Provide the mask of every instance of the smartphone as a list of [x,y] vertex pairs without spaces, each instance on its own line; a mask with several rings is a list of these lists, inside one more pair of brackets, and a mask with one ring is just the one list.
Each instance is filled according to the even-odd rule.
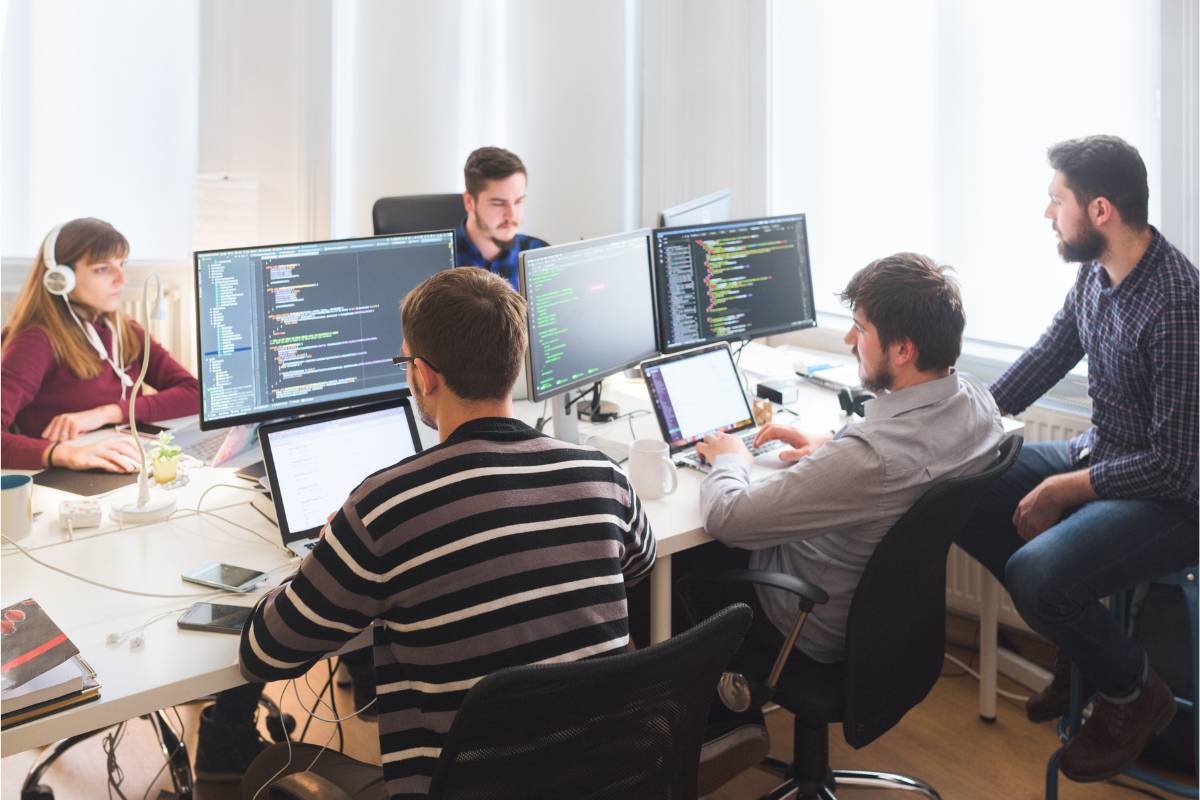
[[[144,436],[153,437],[162,432],[170,430],[169,428],[143,422],[138,422],[138,429],[139,435]],[[130,433],[130,427],[128,423],[124,423],[116,426],[116,432],[121,433]]]
[[185,629],[240,635],[245,624],[252,612],[253,608],[203,602],[196,602],[178,620],[178,628]]
[[266,575],[261,572],[247,568],[215,562],[207,564],[181,576],[183,580],[194,583],[235,592],[248,592]]

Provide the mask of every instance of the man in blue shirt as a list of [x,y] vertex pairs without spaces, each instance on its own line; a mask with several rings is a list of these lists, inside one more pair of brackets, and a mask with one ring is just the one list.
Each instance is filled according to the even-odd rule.
[[1045,334],[990,387],[1001,412],[1019,414],[1052,387],[1086,355],[1093,427],[1075,440],[1027,444],[1013,468],[990,489],[959,543],[1005,584],[1025,621],[1061,648],[1053,683],[1027,703],[1027,713],[1035,723],[1059,716],[1067,706],[1070,662],[1074,662],[1098,694],[1093,714],[1066,746],[1061,761],[1062,772],[1076,781],[1100,781],[1132,766],[1151,735],[1168,725],[1176,709],[1172,693],[1150,667],[1143,647],[1118,627],[1099,599],[1197,562],[1198,374],[1200,327],[1197,268],[1147,221],[1148,191],[1145,166],[1135,148],[1115,136],[1094,136],[1055,144],[1048,152],[1054,173],[1046,215],[1058,235],[1060,256],[1081,265],[1074,286]]
[[471,153],[464,167],[465,191],[463,196],[466,215],[458,227],[456,241],[456,266],[478,266],[505,278],[515,290],[519,290],[518,258],[521,251],[548,246],[546,241],[517,232],[522,221],[527,181],[526,169],[519,157],[506,149],[495,147],[482,147]]

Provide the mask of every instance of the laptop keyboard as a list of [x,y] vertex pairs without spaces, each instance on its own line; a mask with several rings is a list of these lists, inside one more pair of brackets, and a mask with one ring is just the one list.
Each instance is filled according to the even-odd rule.
[[218,452],[228,431],[222,430],[216,432],[212,435],[192,443],[182,448],[184,453],[206,463],[210,462]]
[[[760,447],[753,447],[753,441],[757,434],[757,430],[738,435],[753,457],[757,456],[783,448],[785,444],[779,440],[772,440],[765,442]],[[696,451],[692,450],[678,457],[680,461],[707,471],[711,466],[702,459]]]

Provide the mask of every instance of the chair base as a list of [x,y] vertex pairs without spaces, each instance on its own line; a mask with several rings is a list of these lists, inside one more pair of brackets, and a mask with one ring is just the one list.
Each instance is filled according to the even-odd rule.
[[[910,791],[919,793],[933,800],[941,800],[940,796],[934,788],[922,780],[908,776],[883,772],[852,770],[833,770],[836,785],[858,789],[872,788]],[[798,790],[791,780],[777,787],[765,796],[765,800],[785,800],[798,797]],[[838,800],[833,790],[824,786],[816,796],[822,800]]]

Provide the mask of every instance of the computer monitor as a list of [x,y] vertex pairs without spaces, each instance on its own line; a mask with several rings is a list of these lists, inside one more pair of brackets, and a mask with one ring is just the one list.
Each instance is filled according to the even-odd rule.
[[528,305],[529,344],[526,369],[530,399],[541,401],[570,390],[589,385],[658,353],[656,347],[652,269],[648,230],[639,231],[563,245],[525,251],[520,254],[520,280]]
[[731,191],[726,188],[699,198],[693,199],[661,211],[659,215],[659,227],[674,227],[688,225],[695,225],[727,221],[731,216]]
[[391,362],[403,344],[398,305],[409,291],[429,276],[454,266],[454,231],[444,231],[195,252],[195,262],[201,411],[200,424],[203,430],[284,417],[335,407],[348,406],[407,394],[406,373]]
[[697,226],[656,229],[653,233],[659,328],[659,345],[664,353],[716,342],[746,339],[811,327],[816,325],[805,215],[799,214]]

